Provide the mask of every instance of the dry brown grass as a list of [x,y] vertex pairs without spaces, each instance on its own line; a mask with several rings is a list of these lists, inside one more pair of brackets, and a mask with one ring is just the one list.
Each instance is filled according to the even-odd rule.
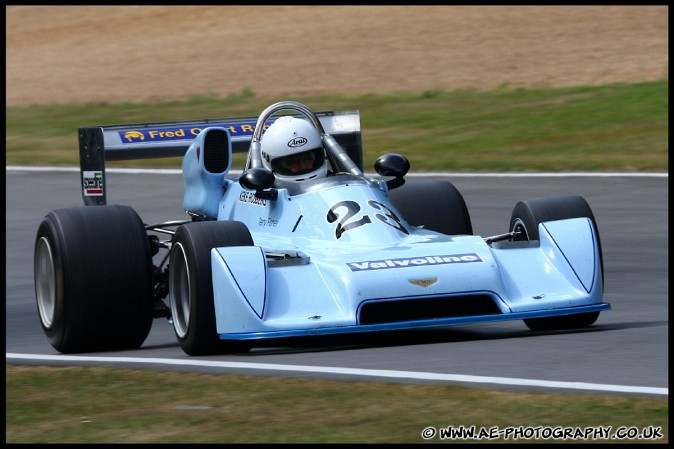
[[647,81],[668,78],[668,6],[223,6],[6,6],[7,105],[137,101],[185,98],[202,94],[227,95],[249,89],[260,97],[286,99],[301,95],[383,93],[496,87],[505,84],[518,87],[565,86]]

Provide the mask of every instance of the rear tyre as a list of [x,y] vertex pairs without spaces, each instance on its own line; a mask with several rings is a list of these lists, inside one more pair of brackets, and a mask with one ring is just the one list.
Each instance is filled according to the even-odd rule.
[[191,223],[179,227],[173,238],[169,263],[169,285],[170,305],[175,333],[179,343],[184,352],[189,355],[203,355],[247,352],[252,346],[247,342],[233,342],[220,339],[216,327],[211,265],[211,249],[216,247],[237,246],[252,246],[253,242],[250,232],[243,223],[236,221],[211,221]]
[[[510,223],[510,232],[519,231],[523,234],[514,240],[540,240],[538,225],[542,222],[574,218],[586,217],[590,219],[595,229],[599,251],[602,281],[603,286],[604,275],[602,251],[598,228],[592,210],[584,198],[580,196],[552,196],[534,198],[518,202],[512,212]],[[598,318],[600,312],[590,312],[588,313],[540,318],[525,319],[524,322],[529,329],[537,331],[569,329],[587,327],[593,324]]]
[[409,183],[389,192],[389,199],[411,226],[422,226],[426,229],[449,235],[473,235],[473,230],[469,213],[463,197],[453,184],[447,181],[418,181],[413,183]]
[[37,231],[34,255],[34,275],[36,302],[41,325],[51,345],[61,353],[92,352],[108,350],[133,349],[140,347],[149,333],[153,317],[153,298],[152,257],[148,237],[142,222],[134,210],[128,206],[111,205],[68,208],[52,211],[43,219]]

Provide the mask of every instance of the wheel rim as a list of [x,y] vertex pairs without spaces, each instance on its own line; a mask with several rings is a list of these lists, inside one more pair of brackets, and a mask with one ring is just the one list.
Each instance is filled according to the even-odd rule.
[[35,262],[35,270],[34,274],[35,278],[36,296],[39,313],[41,321],[44,327],[48,329],[52,327],[56,305],[56,275],[51,247],[47,239],[43,237],[38,240],[36,247]]
[[186,257],[183,246],[177,242],[172,250],[172,254],[169,274],[170,278],[169,286],[170,304],[172,319],[176,333],[179,338],[184,338],[187,334],[189,326],[191,297],[190,290],[190,279]]

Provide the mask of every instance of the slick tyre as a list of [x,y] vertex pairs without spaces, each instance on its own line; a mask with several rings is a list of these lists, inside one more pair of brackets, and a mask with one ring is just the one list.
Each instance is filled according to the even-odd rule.
[[[595,229],[599,251],[602,282],[603,287],[604,273],[602,251],[598,228],[593,212],[585,199],[580,196],[552,196],[534,198],[518,202],[513,210],[510,221],[510,232],[518,231],[523,234],[515,240],[540,240],[538,225],[543,222],[573,218],[586,217],[590,219]],[[587,327],[593,324],[599,316],[599,312],[591,312],[589,313],[530,319],[525,319],[524,322],[529,329],[539,331],[569,329]]]
[[203,355],[247,352],[252,346],[246,342],[233,342],[220,339],[216,327],[211,265],[211,249],[216,247],[237,246],[252,246],[253,242],[250,232],[243,223],[236,221],[210,221],[190,223],[179,227],[173,237],[169,263],[169,294],[173,325],[178,342],[185,353],[189,355]]
[[134,210],[128,206],[111,205],[78,207],[54,210],[43,219],[37,231],[34,253],[34,276],[36,300],[40,322],[50,344],[60,353],[94,352],[108,350],[133,349],[140,347],[149,333],[153,318],[153,296],[152,259],[148,236],[140,219]]
[[422,226],[426,229],[449,235],[473,235],[472,224],[466,204],[463,197],[453,184],[447,181],[416,181],[402,186],[389,192],[389,199],[411,226]]

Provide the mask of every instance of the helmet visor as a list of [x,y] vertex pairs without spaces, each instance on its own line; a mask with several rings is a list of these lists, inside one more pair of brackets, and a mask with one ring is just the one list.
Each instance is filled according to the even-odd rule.
[[298,176],[313,172],[319,168],[324,164],[325,154],[321,147],[295,154],[277,158],[272,160],[271,165],[273,171],[284,176]]

